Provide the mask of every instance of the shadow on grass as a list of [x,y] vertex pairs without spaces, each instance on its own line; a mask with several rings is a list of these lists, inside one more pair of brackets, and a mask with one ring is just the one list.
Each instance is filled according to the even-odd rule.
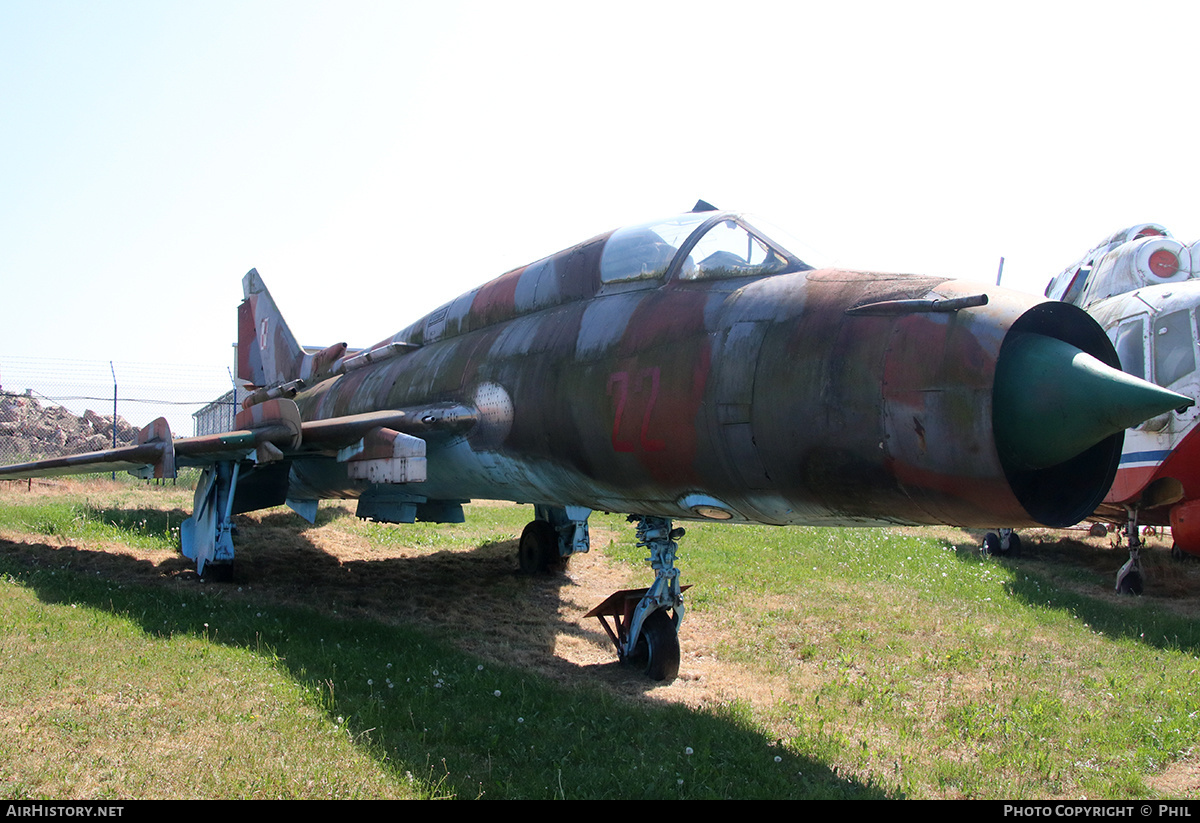
[[[879,787],[839,776],[826,764],[779,747],[737,705],[710,712],[627,699],[592,684],[565,685],[518,667],[500,665],[465,653],[433,633],[415,629],[404,619],[411,610],[441,610],[447,631],[484,630],[491,617],[481,591],[499,586],[501,598],[519,598],[529,618],[516,627],[513,639],[550,654],[557,626],[557,582],[513,575],[511,543],[487,543],[470,552],[438,552],[415,558],[340,563],[293,533],[285,545],[255,555],[231,588],[202,584],[175,557],[157,562],[114,553],[0,541],[0,569],[50,603],[75,603],[121,615],[153,637],[184,633],[251,652],[285,671],[310,694],[317,694],[330,719],[343,721],[358,742],[401,780],[407,771],[458,798],[884,798],[889,794]],[[249,592],[266,579],[281,597]],[[358,616],[356,602],[371,613],[372,619]]]
[[[1127,558],[1125,551],[1102,550],[1067,537],[1050,542],[1025,543],[1020,556],[995,559],[981,556],[977,545],[965,541],[943,542],[952,547],[960,561],[972,563],[987,562],[1007,565],[1018,572],[1007,588],[1010,595],[1031,608],[1064,612],[1111,638],[1126,639],[1157,649],[1200,655],[1200,612],[1189,616],[1189,606],[1178,593],[1172,598],[1167,587],[1160,584],[1156,591],[1148,587],[1147,596],[1118,595],[1113,591],[1116,571]],[[1151,581],[1169,576],[1171,560],[1143,553],[1143,564],[1147,567]],[[1187,591],[1187,600],[1194,600],[1194,595]]]

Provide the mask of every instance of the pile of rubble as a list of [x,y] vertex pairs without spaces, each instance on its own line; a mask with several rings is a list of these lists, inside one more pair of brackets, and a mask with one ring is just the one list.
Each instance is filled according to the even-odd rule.
[[[0,462],[9,463],[111,448],[113,443],[113,416],[99,415],[89,409],[80,417],[62,407],[54,405],[44,406],[33,396],[0,392]],[[116,416],[116,443],[118,447],[136,443],[137,430],[121,417]]]

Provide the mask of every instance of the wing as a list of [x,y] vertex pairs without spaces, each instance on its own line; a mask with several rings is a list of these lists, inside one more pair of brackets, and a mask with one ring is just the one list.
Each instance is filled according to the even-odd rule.
[[[0,467],[0,480],[104,472],[122,470],[143,478],[174,478],[178,467],[209,466],[221,461],[252,460],[257,466],[287,459],[333,458],[348,465],[350,476],[380,482],[418,482],[424,479],[424,437],[434,433],[463,431],[476,421],[476,411],[457,404],[436,404],[420,408],[388,410],[303,422],[294,400],[276,398],[241,411],[235,419],[235,431],[173,440],[166,419],[158,418],[140,431],[135,445],[53,458]],[[407,473],[403,480],[394,475],[399,470]]]
[[199,574],[211,563],[229,570],[234,553],[231,535],[231,515],[286,503],[311,522],[316,518],[317,500],[291,497],[291,467],[296,461],[322,460],[344,465],[346,479],[374,484],[420,483],[425,480],[426,437],[464,432],[477,421],[477,411],[458,404],[435,404],[419,408],[386,410],[304,422],[294,400],[275,397],[242,410],[235,418],[235,431],[173,440],[166,419],[159,418],[139,432],[136,445],[0,467],[0,480],[126,470],[138,477],[173,478],[178,467],[193,466],[206,468],[196,488],[193,513],[181,526],[181,552],[196,561]]

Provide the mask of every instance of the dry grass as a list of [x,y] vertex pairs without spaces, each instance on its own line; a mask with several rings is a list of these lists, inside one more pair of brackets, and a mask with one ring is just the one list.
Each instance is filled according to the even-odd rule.
[[[515,538],[461,551],[406,545],[403,528],[361,523],[353,517],[353,505],[325,502],[316,526],[309,526],[293,513],[278,509],[239,515],[238,556],[235,585],[249,596],[393,623],[408,623],[447,632],[464,651],[540,673],[561,682],[599,682],[617,694],[697,707],[716,705],[736,699],[763,706],[789,687],[723,658],[715,650],[737,642],[739,627],[712,615],[689,614],[680,634],[684,657],[679,680],[652,689],[617,664],[612,644],[599,622],[582,616],[615,590],[647,585],[648,569],[606,562],[604,546],[629,538],[633,530],[617,517],[592,524],[592,552],[574,557],[562,577],[529,579],[518,575]],[[44,537],[0,529],[0,539],[12,543],[7,548],[33,562],[65,564],[112,581],[176,586],[196,580],[191,563],[174,551],[139,549],[119,541],[82,544],[61,536]],[[24,483],[0,484],[0,506],[8,495],[26,501],[29,495],[91,499],[99,505],[131,509],[163,507],[164,490],[95,481],[35,481],[32,493]],[[467,547],[478,538],[470,511],[467,524],[440,528]],[[183,489],[166,495],[180,521],[190,507],[190,493]],[[486,508],[510,509],[517,533],[529,513],[526,507],[486,501]],[[371,532],[388,531],[402,538],[394,543],[370,540]]]

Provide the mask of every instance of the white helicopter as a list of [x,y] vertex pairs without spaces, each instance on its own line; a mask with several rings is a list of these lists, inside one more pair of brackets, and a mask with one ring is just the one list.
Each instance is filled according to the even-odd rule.
[[[1097,319],[1113,342],[1124,371],[1193,398],[1200,397],[1200,328],[1197,324],[1200,301],[1200,240],[1189,246],[1178,241],[1161,225],[1146,222],[1112,234],[1075,263],[1052,278],[1044,295],[1080,306]],[[1197,430],[1200,408],[1162,414],[1128,430],[1113,485],[1093,517],[1100,521],[1124,525],[1131,557],[1118,573],[1117,592],[1140,593],[1144,582],[1139,559],[1139,525],[1170,526],[1174,543],[1171,554],[1178,558],[1186,554],[1200,556],[1200,434]]]

